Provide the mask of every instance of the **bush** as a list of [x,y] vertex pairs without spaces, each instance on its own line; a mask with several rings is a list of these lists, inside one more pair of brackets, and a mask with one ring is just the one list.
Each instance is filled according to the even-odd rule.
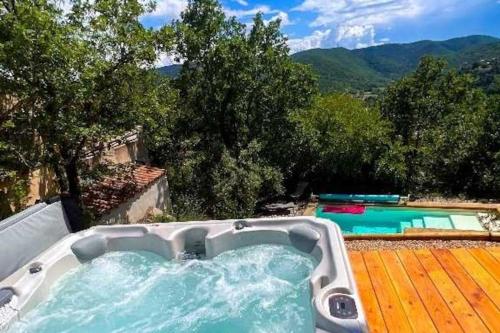
[[[173,197],[173,213],[175,217],[176,221],[182,222],[187,221],[198,221],[210,219],[209,218],[206,213],[205,202],[196,196],[184,193],[182,193],[187,191],[177,190],[177,195]],[[185,184],[188,186],[190,184]]]
[[213,185],[213,211],[215,217],[222,218],[240,218],[252,216],[258,201],[262,199],[268,198],[282,193],[282,178],[281,174],[278,170],[263,163],[259,158],[260,148],[258,144],[254,142],[246,149],[242,150],[238,158],[234,158],[225,150],[220,161],[220,162],[213,171],[212,175]]
[[[385,118],[392,121],[394,130],[392,140],[399,143],[398,149],[404,158],[398,162],[397,169],[404,172],[403,179],[405,190],[426,193],[434,190],[446,194],[470,193],[472,184],[490,187],[480,180],[482,175],[488,176],[490,168],[477,161],[483,160],[489,166],[495,158],[481,147],[490,142],[495,142],[493,138],[485,139],[495,131],[488,123],[495,116],[487,115],[487,101],[484,93],[475,87],[473,78],[468,75],[459,74],[449,68],[444,60],[424,56],[415,72],[397,81],[387,88],[380,102],[380,109]],[[488,154],[488,158],[484,160],[478,152]],[[488,152],[495,151],[493,147],[489,146]],[[485,179],[489,184],[491,179]]]
[[376,178],[377,174],[375,165],[380,156],[387,151],[390,144],[389,135],[391,131],[391,123],[381,118],[380,114],[376,109],[367,107],[362,101],[346,94],[331,94],[316,98],[311,108],[295,113],[292,118],[297,125],[303,153],[308,158],[304,159],[305,163],[302,167],[305,173],[326,187],[332,186],[334,183],[337,187],[344,183],[353,185]]

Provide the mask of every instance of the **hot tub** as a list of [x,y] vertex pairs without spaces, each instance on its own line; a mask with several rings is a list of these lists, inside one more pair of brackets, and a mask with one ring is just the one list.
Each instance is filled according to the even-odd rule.
[[[137,252],[147,251],[168,260],[210,260],[230,251],[262,244],[273,244],[292,248],[300,253],[313,257],[316,263],[308,277],[309,290],[313,316],[313,332],[367,332],[365,319],[341,233],[337,225],[329,221],[311,217],[296,217],[297,218],[262,219],[192,222],[146,225],[132,225],[100,226],[68,235],[35,258],[0,283],[0,332],[8,331],[10,326],[15,326],[15,322],[29,316],[29,312],[46,300],[54,283],[70,271],[118,251]],[[132,284],[129,288],[140,288]]]

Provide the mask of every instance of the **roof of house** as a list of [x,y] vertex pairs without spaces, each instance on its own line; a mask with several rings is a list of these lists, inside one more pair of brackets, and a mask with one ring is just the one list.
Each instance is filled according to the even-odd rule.
[[129,131],[120,136],[118,136],[106,142],[99,142],[90,147],[84,147],[84,154],[83,159],[87,159],[92,158],[101,154],[103,150],[108,150],[116,147],[120,145],[138,141],[142,130],[141,126],[137,126],[134,130]]
[[132,167],[131,171],[124,174],[106,177],[87,188],[82,195],[82,199],[85,206],[98,216],[102,215],[124,203],[137,194],[142,193],[152,184],[165,174],[165,170],[159,168],[143,165],[136,165]]

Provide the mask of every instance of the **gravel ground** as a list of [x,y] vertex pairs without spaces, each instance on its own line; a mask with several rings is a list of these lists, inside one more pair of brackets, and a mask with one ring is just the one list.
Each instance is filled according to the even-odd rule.
[[500,247],[500,242],[463,240],[396,240],[392,241],[386,240],[345,240],[345,244],[348,250],[383,250],[409,249],[432,248],[457,248],[486,247]]
[[[307,206],[308,202],[306,201],[301,201],[296,204],[296,209],[290,210],[288,214],[283,213],[269,214],[261,213],[256,215],[255,217],[260,218],[271,218],[284,217],[288,217],[303,216],[303,214]],[[285,202],[280,202],[283,203],[287,203]]]
[[478,213],[478,218],[481,224],[486,230],[493,231],[497,232],[500,231],[500,214],[490,213]]
[[425,196],[417,198],[413,201],[418,202],[436,202],[457,203],[498,203],[498,199],[468,199],[461,197],[444,197],[437,195],[433,195],[435,196]]

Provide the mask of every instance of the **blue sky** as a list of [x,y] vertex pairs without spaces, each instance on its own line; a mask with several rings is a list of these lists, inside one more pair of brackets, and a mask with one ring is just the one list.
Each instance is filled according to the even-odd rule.
[[[242,23],[249,23],[257,11],[263,12],[266,20],[282,18],[282,29],[289,39],[289,45],[292,52],[313,48],[328,48],[340,46],[352,49],[386,43],[405,43],[423,39],[440,40],[474,34],[482,34],[500,37],[500,0],[287,0],[222,0],[221,2],[226,13],[237,17]],[[157,10],[142,19],[144,24],[150,26],[158,26],[179,17],[180,12],[185,8],[187,0],[157,0]]]

